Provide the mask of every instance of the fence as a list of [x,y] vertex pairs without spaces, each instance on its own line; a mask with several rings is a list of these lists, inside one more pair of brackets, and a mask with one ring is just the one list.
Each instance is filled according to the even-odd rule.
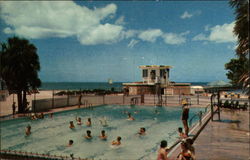
[[[26,98],[28,103],[28,110],[26,111],[37,112],[44,111],[56,108],[79,105],[79,97],[81,102],[81,107],[100,105],[106,104],[129,105],[133,104],[136,105],[161,105],[165,106],[180,105],[182,99],[186,97],[191,105],[206,105],[210,102],[209,95],[205,93],[201,94],[183,95],[180,88],[179,94],[157,95],[158,94],[135,95],[125,95],[122,93],[113,93],[104,94],[106,93],[90,92],[86,93],[80,90],[78,91],[72,91],[66,90],[68,91],[50,90],[42,90],[37,93],[26,94]],[[11,107],[14,101],[17,105],[17,94],[10,94],[5,100],[0,102],[3,109],[6,108],[11,112]],[[83,94],[80,99],[80,93]]]

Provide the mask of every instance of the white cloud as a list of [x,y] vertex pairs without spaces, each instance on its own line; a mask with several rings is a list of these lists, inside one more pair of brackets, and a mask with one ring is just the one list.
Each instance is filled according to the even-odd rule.
[[[211,31],[208,36],[206,36],[203,34],[202,33],[195,36],[192,40],[196,41],[200,41],[204,40],[213,42],[218,43],[235,42],[237,40],[233,32],[233,30],[235,23],[233,22],[229,24],[226,23],[222,25],[217,25],[208,29]],[[206,28],[205,29],[206,31]]]
[[138,42],[139,44],[139,40],[132,39],[129,43],[128,46],[129,48],[133,48]]
[[125,17],[124,16],[120,16],[115,22],[116,25],[125,25],[125,20],[124,22]]
[[[103,43],[104,44],[108,44],[116,42],[120,40],[121,38],[122,31],[123,27],[110,24],[106,24],[104,25],[100,25],[94,28],[87,33],[89,34],[83,35],[78,36],[79,41],[83,44],[90,45],[99,44]],[[110,36],[111,35],[113,36]]]
[[187,19],[192,17],[194,15],[190,13],[189,14],[186,10],[180,17],[182,19]]
[[209,36],[209,40],[212,41],[214,41],[218,43],[229,42],[235,42],[237,40],[233,33],[233,30],[235,23],[233,22],[229,24],[226,23],[222,25],[217,25],[211,28],[211,32]]
[[[56,37],[64,38],[69,37],[76,37],[82,45],[108,44],[118,42],[124,39],[132,39],[128,45],[129,48],[133,48],[139,41],[134,39],[138,39],[153,43],[159,38],[163,39],[166,44],[178,44],[185,43],[186,39],[185,36],[190,33],[189,31],[178,34],[172,33],[165,33],[159,29],[137,30],[129,29],[131,30],[126,30],[123,26],[125,17],[121,16],[115,20],[114,24],[109,23],[110,19],[115,17],[117,6],[112,3],[100,8],[89,9],[88,7],[78,5],[72,1],[1,1],[0,3],[1,19],[6,23],[7,27],[2,30],[6,34],[14,34],[25,38],[36,39]],[[188,11],[183,17],[190,17]]]
[[186,42],[186,37],[183,37],[190,33],[190,31],[187,31],[179,34],[173,33],[166,33],[161,37],[163,38],[165,43],[168,44],[174,45],[178,45]]
[[197,41],[208,40],[208,38],[202,33],[199,34],[192,38],[193,41]]
[[76,4],[72,1],[62,1],[58,2],[52,1],[34,1],[36,2],[28,1],[6,1],[1,3],[0,7],[1,11],[1,17],[9,27],[6,27],[3,31],[7,34],[15,34],[23,37],[37,39],[41,38],[56,37],[65,37],[76,36],[81,43],[87,45],[101,44],[102,43],[106,44],[110,43],[115,42],[121,39],[123,28],[121,25],[109,24],[110,23],[102,24],[101,25],[101,21],[109,18],[116,13],[117,7],[115,4],[109,4],[104,7],[100,8],[96,8],[92,10],[84,6],[80,6]]
[[155,42],[157,38],[163,35],[163,32],[159,29],[147,29],[149,30],[143,31],[138,35],[138,39],[139,38],[144,41],[153,42]]
[[126,30],[128,31],[124,31],[123,34],[124,38],[128,38],[135,37],[139,32],[136,30]]

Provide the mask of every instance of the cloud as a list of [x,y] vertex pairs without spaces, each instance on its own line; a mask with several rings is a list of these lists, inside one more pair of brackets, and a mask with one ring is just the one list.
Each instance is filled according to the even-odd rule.
[[55,37],[69,37],[73,36],[77,37],[80,42],[85,45],[103,44],[107,44],[118,41],[122,38],[124,30],[121,23],[124,18],[121,18],[117,20],[120,24],[112,24],[108,23],[102,24],[101,22],[108,19],[116,13],[117,7],[116,5],[112,3],[105,6],[101,8],[90,9],[84,6],[77,5],[72,1],[62,1],[58,2],[48,1],[38,1],[34,2],[30,1],[6,1],[1,3],[0,7],[1,13],[1,18],[8,26],[2,31],[6,34],[15,34],[24,37],[34,39],[46,38]]
[[153,42],[155,42],[157,38],[163,35],[163,32],[159,29],[147,29],[149,30],[143,31],[138,35],[138,39],[139,38],[144,41]]
[[192,38],[193,41],[197,41],[208,40],[208,38],[202,33],[199,34]]
[[191,13],[190,13],[187,11],[186,11],[179,17],[182,19],[188,19],[194,16],[197,16],[201,14],[202,12],[200,10],[196,10],[198,11],[195,11]]
[[[102,44],[108,44],[116,42],[120,40],[121,39],[121,35],[122,33],[123,27],[110,24],[106,23],[108,24],[100,25],[98,26],[89,31],[88,34],[84,35],[85,36],[81,35],[78,38],[78,39],[82,44],[91,45],[104,43]],[[110,36],[111,35],[113,36]]]
[[232,42],[236,42],[237,39],[236,38],[233,32],[233,27],[234,29],[235,22],[233,22],[229,24],[226,23],[222,25],[217,25],[208,29],[205,28],[205,30],[209,30],[211,30],[210,31],[209,35],[206,36],[205,34],[201,33],[195,36],[192,40],[197,41],[209,41],[217,43],[223,43]]
[[226,23],[222,25],[217,25],[215,26],[210,29],[211,31],[210,36],[209,34],[209,39],[210,41],[214,41],[218,43],[229,42],[235,42],[237,40],[235,36],[234,35],[233,30],[235,23],[233,22],[229,24]]
[[194,15],[190,13],[189,14],[186,10],[180,17],[182,19],[187,19],[192,17]]
[[138,42],[139,44],[139,40],[132,39],[129,43],[128,46],[129,48],[133,48]]
[[[165,43],[173,45],[178,44],[185,43],[186,39],[185,37],[189,32],[189,31],[178,34],[174,33],[165,33],[159,29],[137,30],[129,29],[131,30],[126,30],[124,26],[125,25],[124,16],[121,16],[117,19],[112,20],[113,24],[109,21],[114,18],[118,7],[112,3],[102,7],[90,9],[84,6],[78,5],[72,1],[1,1],[0,10],[1,12],[0,17],[4,22],[8,26],[2,30],[6,34],[12,34],[31,39],[36,39],[57,37],[59,38],[76,37],[79,42],[84,45],[110,44],[118,42],[124,39],[132,39],[128,45],[129,48],[133,48],[140,40],[153,43],[159,38],[163,39]],[[188,12],[184,16],[185,18],[190,16]]]
[[116,25],[125,25],[126,24],[124,20],[126,18],[124,16],[120,16],[115,22]]
[[161,37],[163,38],[165,43],[168,44],[174,45],[178,45],[186,42],[186,38],[185,36],[191,32],[189,31],[184,32],[179,34],[173,33],[166,33]]

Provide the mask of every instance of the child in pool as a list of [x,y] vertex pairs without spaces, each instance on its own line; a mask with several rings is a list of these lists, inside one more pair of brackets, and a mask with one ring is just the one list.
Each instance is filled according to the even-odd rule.
[[103,130],[102,129],[101,134],[99,137],[100,139],[105,140],[107,139],[107,137],[105,133],[105,130]]
[[182,140],[183,139],[187,138],[186,134],[184,133],[182,127],[180,127],[178,128],[179,136]]
[[143,126],[141,129],[140,127],[140,131],[137,133],[140,135],[146,135],[146,130]]
[[91,118],[88,118],[86,123],[87,124],[85,125],[90,127],[92,125],[91,120]]
[[25,132],[27,137],[28,136],[31,134],[31,126],[29,124],[26,128]]
[[82,125],[81,118],[80,117],[76,117],[77,125]]
[[117,146],[121,145],[121,137],[119,136],[118,135],[117,140],[113,140],[112,143],[112,145],[116,145]]
[[131,113],[128,113],[128,119],[126,120],[135,120],[135,118],[131,116]]
[[69,140],[69,142],[67,146],[70,147],[73,145],[73,140]]
[[74,129],[75,127],[72,120],[71,122],[70,120],[70,124],[69,127],[70,129]]

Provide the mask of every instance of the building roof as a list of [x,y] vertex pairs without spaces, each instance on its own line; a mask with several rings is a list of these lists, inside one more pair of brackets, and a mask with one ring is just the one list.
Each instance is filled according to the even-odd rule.
[[143,66],[139,66],[139,68],[144,69],[168,69],[172,68],[172,66],[162,65],[141,65]]
[[152,83],[148,83],[138,82],[134,82],[130,83],[123,83],[124,86],[153,86],[156,84]]

